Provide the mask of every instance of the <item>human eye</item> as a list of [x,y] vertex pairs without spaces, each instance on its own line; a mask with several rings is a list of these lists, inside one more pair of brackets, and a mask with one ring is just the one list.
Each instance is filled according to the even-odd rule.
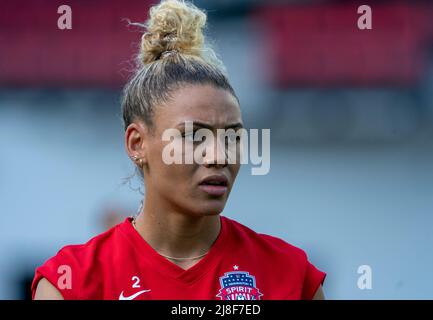
[[201,141],[196,141],[195,139],[197,131],[197,129],[193,129],[192,131],[188,130],[188,131],[182,133],[182,136],[185,141],[190,142],[197,143]]
[[194,140],[194,134],[196,133],[192,132],[185,132],[187,133],[183,133],[182,136],[186,141],[190,141],[193,142]]

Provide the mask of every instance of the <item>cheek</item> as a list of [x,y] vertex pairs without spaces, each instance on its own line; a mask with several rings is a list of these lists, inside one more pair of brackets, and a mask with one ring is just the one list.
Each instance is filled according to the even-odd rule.
[[[195,165],[177,164],[168,164],[163,161],[163,152],[168,143],[160,141],[160,143],[154,144],[149,152],[150,155],[149,160],[149,172],[154,184],[159,186],[160,188],[170,192],[183,190],[185,191],[192,182],[195,169]],[[182,149],[178,149],[178,151]]]
[[229,165],[229,169],[232,175],[233,182],[233,184],[235,180],[238,173],[240,169],[240,165],[241,166],[239,162],[235,163],[237,164],[231,164]]

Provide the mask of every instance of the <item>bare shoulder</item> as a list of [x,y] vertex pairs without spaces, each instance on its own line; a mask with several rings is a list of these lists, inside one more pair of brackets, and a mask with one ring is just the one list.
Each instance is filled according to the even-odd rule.
[[315,294],[313,298],[313,300],[325,300],[325,298],[322,285],[320,285]]
[[63,296],[61,294],[58,289],[49,282],[46,278],[42,278],[38,283],[35,294],[34,299],[35,300],[64,300]]

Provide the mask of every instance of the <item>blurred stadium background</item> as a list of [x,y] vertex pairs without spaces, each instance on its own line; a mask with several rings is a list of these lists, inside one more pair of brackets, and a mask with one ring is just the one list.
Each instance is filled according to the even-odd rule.
[[[433,299],[433,3],[429,1],[336,1],[194,0],[195,4],[209,11],[209,34],[227,67],[232,82],[241,100],[245,124],[251,128],[271,128],[271,172],[264,176],[251,176],[248,165],[243,168],[224,213],[260,232],[272,234],[304,249],[313,263],[328,274],[324,289],[328,299]],[[59,1],[55,0],[13,1],[0,0],[0,299],[28,299],[30,282],[35,268],[66,244],[81,243],[137,210],[142,197],[138,178],[122,183],[134,170],[124,151],[120,109],[120,89],[127,80],[140,38],[138,30],[127,26],[125,18],[138,22],[144,20],[151,0],[80,0]],[[357,29],[357,6],[369,3],[373,12],[373,30]],[[357,285],[359,265],[370,265],[373,272],[372,290],[360,290]],[[57,9],[62,3],[72,7],[72,30],[59,30]]]

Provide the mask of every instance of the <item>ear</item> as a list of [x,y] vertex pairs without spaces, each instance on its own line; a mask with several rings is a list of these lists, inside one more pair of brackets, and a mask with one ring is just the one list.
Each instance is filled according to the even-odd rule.
[[130,124],[127,128],[125,132],[125,148],[128,155],[131,158],[135,156],[138,158],[142,159],[144,164],[147,163],[147,152],[148,131],[147,127],[143,122],[139,121],[135,121]]

